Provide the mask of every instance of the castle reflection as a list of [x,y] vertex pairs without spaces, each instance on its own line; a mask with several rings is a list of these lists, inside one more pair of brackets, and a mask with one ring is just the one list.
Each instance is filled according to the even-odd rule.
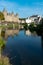
[[1,36],[5,38],[3,39],[6,39],[10,36],[18,35],[19,31],[20,30],[16,30],[10,29],[12,30],[7,29],[6,31],[5,29],[5,33],[3,32],[1,32]]

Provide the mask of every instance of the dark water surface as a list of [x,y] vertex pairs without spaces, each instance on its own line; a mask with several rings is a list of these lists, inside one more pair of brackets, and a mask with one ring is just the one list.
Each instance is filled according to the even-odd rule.
[[10,63],[13,65],[43,65],[43,38],[40,36],[34,35],[36,34],[31,34],[31,32],[27,31],[26,33],[23,29],[22,31],[19,31],[18,35],[10,36],[7,38],[7,40],[5,48],[3,51],[3,54],[9,57]]

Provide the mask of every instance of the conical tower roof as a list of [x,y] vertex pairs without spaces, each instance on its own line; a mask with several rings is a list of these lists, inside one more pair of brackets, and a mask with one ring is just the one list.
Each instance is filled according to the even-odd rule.
[[3,12],[7,12],[6,7],[5,9],[4,7]]

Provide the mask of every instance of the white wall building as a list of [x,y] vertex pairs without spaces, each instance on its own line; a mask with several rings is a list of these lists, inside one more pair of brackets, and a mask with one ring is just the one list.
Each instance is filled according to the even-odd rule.
[[32,15],[34,16],[30,16],[30,17],[26,19],[26,23],[29,24],[33,22],[36,24],[38,24],[42,18],[43,17],[36,15]]
[[26,23],[30,24],[32,22],[31,19],[27,18],[26,21]]

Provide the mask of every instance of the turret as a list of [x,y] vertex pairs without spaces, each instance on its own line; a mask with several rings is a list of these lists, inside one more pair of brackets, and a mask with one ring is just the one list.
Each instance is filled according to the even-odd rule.
[[19,17],[18,14],[19,13],[16,13],[16,17]]
[[14,16],[14,12],[12,11],[11,15]]
[[7,11],[4,7],[3,12],[4,13],[2,14],[7,15]]

